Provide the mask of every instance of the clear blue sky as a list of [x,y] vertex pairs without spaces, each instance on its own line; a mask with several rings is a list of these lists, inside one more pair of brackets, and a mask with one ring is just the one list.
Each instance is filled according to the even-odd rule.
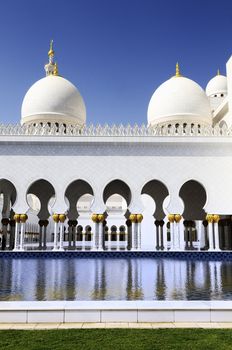
[[0,5],[0,122],[19,122],[22,100],[28,88],[37,80],[44,76],[43,67],[47,60],[47,54],[50,38],[54,39],[56,56],[59,66],[60,74],[74,83],[79,89],[86,103],[88,123],[123,123],[146,122],[147,107],[152,94],[157,87],[174,73],[176,60],[180,62],[182,74],[197,81],[203,88],[211,77],[215,75],[218,67],[225,74],[225,64],[232,53],[232,1],[166,0],[57,0],[53,1],[37,0],[1,0]]

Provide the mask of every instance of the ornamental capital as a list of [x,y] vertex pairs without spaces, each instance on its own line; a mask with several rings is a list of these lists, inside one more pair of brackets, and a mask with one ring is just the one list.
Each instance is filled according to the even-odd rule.
[[210,214],[207,214],[206,217],[206,221],[207,219],[208,223],[213,223],[214,219],[214,215]]
[[14,220],[18,223],[20,222],[20,214],[15,214],[14,216]]
[[169,214],[168,217],[168,219],[170,223],[174,223],[175,219],[175,214]]
[[182,217],[180,214],[175,214],[175,222],[178,223],[181,221]]
[[27,214],[20,214],[20,221],[23,223],[25,223],[28,218]]
[[66,215],[64,214],[59,214],[59,219],[61,223],[64,223],[66,219]]
[[55,223],[58,223],[59,221],[59,214],[53,214],[52,216]]

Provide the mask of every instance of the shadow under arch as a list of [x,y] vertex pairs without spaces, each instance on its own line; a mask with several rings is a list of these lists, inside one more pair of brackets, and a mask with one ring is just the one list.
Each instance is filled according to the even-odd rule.
[[[44,179],[39,179],[35,181],[29,186],[26,194],[27,198],[27,203],[31,208],[31,204],[28,197],[29,195],[33,195],[37,197],[39,199],[40,203],[40,207],[39,211],[37,215],[41,220],[45,220],[49,218],[50,214],[48,209],[49,201],[53,198],[55,197],[55,190],[52,184],[48,181]],[[31,201],[33,202],[33,197],[31,197]]]
[[16,200],[17,194],[16,188],[12,182],[4,178],[1,178],[0,181],[0,194],[3,195],[2,208],[2,217],[5,218],[9,218],[11,214],[12,210],[12,206],[13,206]]
[[165,199],[169,194],[169,192],[165,184],[164,184],[160,181],[156,179],[153,179],[148,182],[144,185],[142,189],[141,194],[146,194],[152,197],[155,202],[156,206],[155,212],[153,213],[154,217],[158,220],[162,220],[165,216],[165,214],[163,210],[163,203]]
[[203,185],[199,182],[195,180],[191,179],[183,184],[179,192],[179,196],[182,200],[184,204],[184,209],[183,216],[185,220],[204,220],[206,215],[206,213],[204,209],[207,199],[207,194],[205,189]]
[[115,194],[119,194],[121,196],[126,200],[127,204],[128,207],[131,201],[131,191],[129,187],[124,181],[117,179],[115,179],[106,185],[103,192],[103,197],[104,203],[106,203],[108,198]]
[[73,182],[69,184],[65,192],[65,196],[67,199],[69,203],[68,215],[69,219],[75,219],[78,217],[77,204],[78,200],[83,196],[87,194],[94,196],[94,193],[92,188],[90,184],[86,181],[81,179],[78,179],[73,181]]

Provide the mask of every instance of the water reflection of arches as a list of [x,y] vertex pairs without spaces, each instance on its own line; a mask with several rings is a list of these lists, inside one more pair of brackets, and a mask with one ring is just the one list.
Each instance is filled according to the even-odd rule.
[[143,187],[141,193],[142,201],[145,208],[143,214],[144,218],[142,222],[143,242],[143,248],[145,248],[152,244],[155,249],[160,250],[167,249],[167,237],[166,232],[163,232],[164,228],[164,222],[165,214],[163,209],[164,201],[169,196],[169,192],[166,186],[160,180],[154,179],[146,183]]
[[103,192],[103,200],[105,204],[106,208],[105,216],[106,220],[104,224],[103,246],[109,250],[114,249],[120,250],[121,249],[126,249],[128,245],[128,231],[126,229],[126,223],[130,213],[129,212],[128,208],[131,201],[131,191],[128,185],[124,181],[116,179],[106,185]]

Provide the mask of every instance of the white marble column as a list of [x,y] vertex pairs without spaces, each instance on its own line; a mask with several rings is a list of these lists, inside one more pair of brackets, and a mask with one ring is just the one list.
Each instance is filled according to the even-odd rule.
[[85,246],[86,238],[85,240],[86,236],[86,232],[82,232],[82,250],[85,250]]
[[99,223],[99,244],[98,249],[99,251],[103,251],[103,223],[101,220]]
[[181,238],[180,222],[182,218],[180,214],[175,214],[174,232],[175,237],[174,244],[174,250],[181,250],[183,245],[182,236]]
[[60,251],[64,251],[64,245],[63,247],[64,237],[64,223],[66,219],[66,215],[65,214],[61,214],[59,215],[60,227],[60,244],[59,249]]
[[219,242],[219,230],[218,223],[220,219],[220,216],[216,214],[213,215],[214,223],[214,227],[215,243],[215,249],[216,251],[220,251]]
[[19,249],[19,238],[20,222],[20,214],[16,214],[14,215],[15,225],[15,232],[14,247],[14,251],[18,251]]
[[24,239],[25,233],[26,221],[28,217],[26,214],[21,214],[20,217],[21,224],[20,231],[21,229],[20,236],[20,243],[19,250],[22,251],[24,250]]
[[175,216],[174,214],[170,214],[169,213],[168,218],[170,225],[170,233],[171,245],[170,250],[174,250],[175,248],[175,241],[174,241],[175,239],[174,234],[175,236],[174,229]]
[[209,243],[209,247],[208,251],[214,251],[213,233],[213,215],[209,214],[207,214],[206,219],[208,222],[208,233]]
[[54,226],[54,242],[53,251],[57,251],[58,249],[58,236],[59,220],[59,214],[53,214]]
[[135,245],[137,229],[136,218],[136,214],[130,214],[129,219],[130,219],[132,224],[131,233],[131,249],[132,251],[136,250],[136,245]]
[[95,231],[94,236],[95,244],[95,249],[97,249],[99,251],[103,251],[103,223],[105,219],[105,218],[104,214],[93,214],[92,217],[92,219],[95,224]]

